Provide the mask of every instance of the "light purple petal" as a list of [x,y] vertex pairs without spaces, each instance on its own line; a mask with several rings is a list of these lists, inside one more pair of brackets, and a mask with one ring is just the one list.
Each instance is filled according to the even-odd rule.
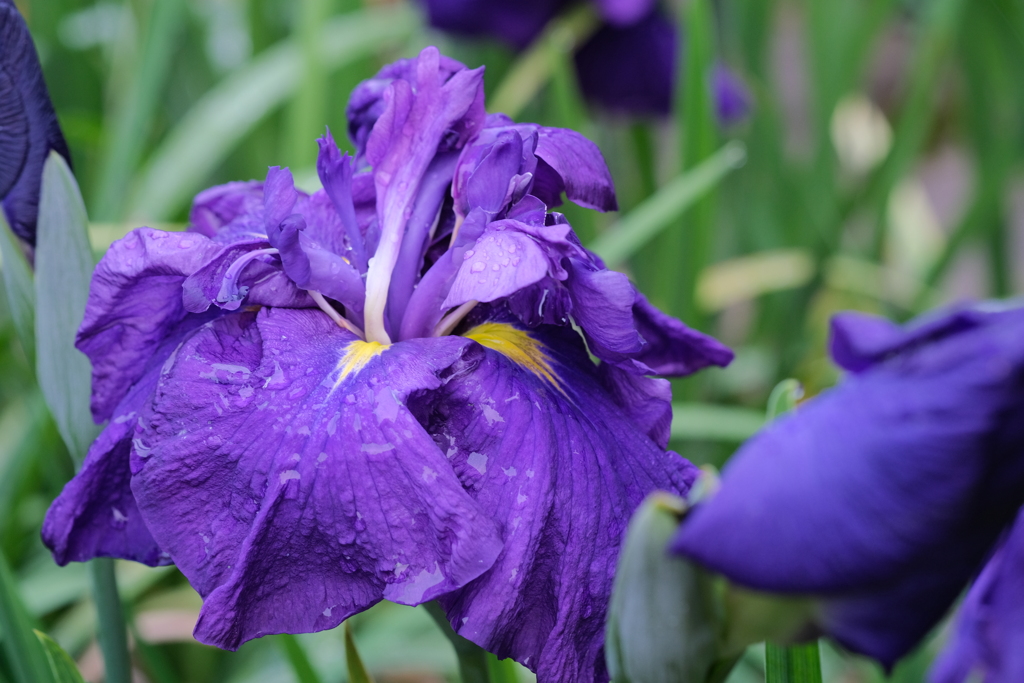
[[561,193],[565,193],[567,199],[581,206],[602,211],[614,211],[618,209],[612,177],[598,146],[579,133],[568,129],[543,127],[532,124],[522,124],[515,127],[524,135],[532,129],[537,133],[537,144],[535,152],[538,161],[531,193],[537,196],[550,208],[561,204]]
[[396,343],[345,376],[345,355],[354,338],[318,310],[263,309],[253,320],[234,316],[203,328],[183,346],[165,372],[150,409],[141,416],[132,458],[133,490],[151,532],[205,600],[196,631],[198,640],[232,650],[248,639],[279,632],[297,633],[328,629],[383,598],[408,604],[424,602],[465,584],[488,569],[501,547],[493,524],[461,486],[441,452],[405,406],[410,395],[435,390],[443,383],[440,375],[461,358],[469,341],[453,337]]
[[329,131],[318,141],[320,150],[317,163],[318,174],[326,194],[330,199],[333,206],[342,225],[353,264],[360,273],[366,271],[367,253],[356,215],[352,193],[353,159],[347,155],[341,155]]
[[463,482],[482,507],[492,512],[506,543],[492,569],[468,586],[440,599],[456,631],[500,657],[512,657],[537,673],[539,682],[607,680],[603,652],[604,621],[618,550],[630,515],[647,493],[658,488],[684,494],[696,476],[696,468],[674,453],[663,451],[629,421],[603,388],[578,336],[569,328],[547,328],[530,332],[543,347],[558,386],[492,350],[479,346],[474,356],[467,356],[467,366],[445,384],[445,401],[426,400],[412,405],[433,434]]
[[573,318],[583,331],[591,352],[600,359],[611,362],[622,362],[639,355],[644,346],[644,341],[637,330],[633,313],[638,294],[634,286],[624,274],[597,267],[594,263],[581,259],[571,259],[570,277],[566,284],[572,299]]
[[164,232],[147,228],[138,228],[113,244],[100,261],[93,274],[84,320],[76,338],[76,347],[88,356],[93,366],[92,413],[98,422],[108,419],[129,389],[143,374],[146,363],[169,332],[187,314],[182,302],[182,285],[186,278],[204,265],[220,251],[220,246],[200,234]]
[[307,235],[305,219],[300,214],[294,214],[281,223],[278,241],[283,269],[293,283],[301,289],[316,291],[341,303],[360,320],[365,298],[365,288],[359,272],[343,257],[325,248]]

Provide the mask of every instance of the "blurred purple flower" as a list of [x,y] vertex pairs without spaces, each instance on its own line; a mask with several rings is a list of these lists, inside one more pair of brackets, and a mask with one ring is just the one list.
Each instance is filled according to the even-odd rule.
[[[850,374],[839,386],[803,404],[748,442],[726,468],[718,495],[695,509],[674,540],[674,549],[744,585],[766,591],[819,595],[818,626],[845,646],[892,666],[938,622],[972,577],[976,575],[1024,501],[1024,308],[973,307],[934,315],[904,327],[860,314],[842,314],[833,320],[832,356]],[[999,565],[1019,568],[1019,532],[981,576],[964,611],[968,623],[983,614],[994,618],[974,633],[984,633],[983,643],[998,644],[1020,632],[1021,603],[1014,598],[1019,577],[1001,582]],[[1019,681],[1021,669],[1004,662],[1017,674],[985,681]],[[945,683],[961,680],[948,675],[935,680]],[[972,638],[970,624],[961,637]]]
[[[674,25],[654,0],[593,0],[604,22],[597,31],[577,52],[575,58],[580,85],[585,96],[608,110],[637,114],[667,114],[671,111],[678,43]],[[488,36],[500,39],[521,50],[537,37],[548,21],[571,4],[568,0],[422,0],[426,7],[430,23],[440,29],[468,36]],[[718,65],[714,71],[712,89],[720,121],[727,125],[740,120],[750,111],[751,99],[740,80],[724,66]]]
[[59,563],[111,554],[152,564],[175,563],[205,599],[195,637],[227,649],[268,633],[326,630],[384,598],[407,605],[440,599],[456,631],[502,657],[511,656],[537,672],[540,680],[607,680],[602,651],[604,618],[618,546],[630,512],[654,488],[686,492],[696,468],[666,448],[671,411],[669,383],[650,374],[685,374],[732,359],[728,348],[653,309],[623,275],[609,271],[580,243],[563,217],[547,209],[566,197],[602,211],[616,207],[610,175],[596,146],[577,133],[484,116],[481,70],[468,70],[429,47],[418,58],[393,64],[355,90],[349,109],[358,162],[340,154],[329,134],[322,141],[318,168],[324,189],[308,197],[294,188],[289,171],[272,167],[264,183],[236,183],[199,194],[186,234],[140,229],[112,246],[97,268],[78,345],[94,362],[94,417],[110,422],[46,517],[44,538]]
[[11,0],[0,0],[0,205],[14,233],[31,245],[35,245],[35,232],[43,164],[52,149],[70,162],[70,155],[52,106],[32,39],[24,20]]

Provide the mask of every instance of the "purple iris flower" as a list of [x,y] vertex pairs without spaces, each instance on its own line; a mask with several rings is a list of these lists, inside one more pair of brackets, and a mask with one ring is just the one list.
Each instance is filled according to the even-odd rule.
[[[654,0],[594,0],[604,22],[593,36],[579,49],[575,57],[580,86],[587,98],[610,110],[638,114],[667,114],[671,111],[678,43],[675,26]],[[437,28],[463,35],[496,37],[520,49],[536,38],[550,19],[573,3],[565,0],[422,0],[426,7],[430,23]],[[751,106],[751,95],[736,75],[720,64],[714,71],[710,84],[721,123],[730,124],[744,118]]]
[[51,150],[55,150],[70,162],[70,155],[50,100],[36,51],[26,24],[11,0],[0,0],[0,205],[14,233],[31,245],[35,245],[35,232],[43,164]]
[[[934,626],[982,566],[1019,512],[1024,494],[1024,309],[987,305],[945,312],[902,326],[860,314],[842,314],[833,320],[831,349],[834,360],[851,374],[837,387],[805,403],[749,441],[725,469],[719,494],[696,508],[673,542],[673,548],[739,583],[760,590],[821,596],[816,623],[845,646],[892,666]],[[1018,530],[979,578],[967,608],[968,622],[980,612],[994,617],[980,628],[988,644],[1021,633],[1020,574],[1003,581],[1007,569],[1020,569],[1021,548]],[[1015,675],[990,681],[1021,680],[1021,668]]]
[[469,70],[427,48],[417,58],[392,65],[357,89],[348,108],[359,149],[355,160],[340,154],[329,134],[320,141],[319,173],[324,189],[308,196],[294,188],[289,171],[272,167],[264,182],[236,183],[208,190],[196,197],[189,232],[171,234],[142,227],[112,246],[97,268],[77,345],[94,363],[93,413],[108,425],[46,517],[42,535],[59,563],[105,555],[178,566],[205,600],[195,632],[200,641],[231,649],[262,634],[326,630],[384,598],[408,605],[439,599],[457,632],[502,657],[513,656],[545,680],[606,680],[601,638],[617,551],[630,512],[655,488],[685,493],[697,473],[691,464],[666,448],[671,414],[668,382],[650,375],[681,375],[732,359],[729,349],[652,308],[623,275],[609,271],[578,240],[562,216],[547,209],[562,198],[605,211],[616,206],[611,178],[596,145],[571,131],[521,124],[483,113],[482,69]]

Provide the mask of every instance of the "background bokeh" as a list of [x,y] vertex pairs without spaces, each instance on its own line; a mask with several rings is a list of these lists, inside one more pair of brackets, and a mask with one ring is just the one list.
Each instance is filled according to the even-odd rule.
[[[674,449],[696,462],[720,465],[761,424],[766,396],[780,379],[796,376],[811,395],[833,384],[839,375],[825,355],[829,315],[840,309],[860,309],[903,320],[940,304],[970,298],[1013,296],[1024,288],[1024,147],[1024,4],[1016,0],[716,0],[705,23],[685,27],[684,45],[707,45],[713,62],[725,64],[747,85],[753,103],[747,117],[726,127],[706,118],[691,100],[708,91],[699,69],[681,67],[674,114],[659,118],[632,117],[587,104],[580,95],[571,54],[593,27],[570,11],[520,54],[499,43],[450,37],[427,27],[420,6],[395,0],[16,0],[32,31],[92,221],[91,234],[96,253],[138,225],[183,229],[193,193],[214,183],[263,177],[269,165],[289,165],[304,188],[316,189],[316,139],[328,125],[344,147],[347,93],[384,64],[433,43],[470,66],[487,65],[486,85],[491,107],[514,112],[516,118],[578,129],[599,143],[615,178],[622,210],[617,216],[564,209],[586,244],[606,246],[612,264],[627,271],[655,304],[720,337],[738,351],[734,365],[675,383]],[[89,680],[103,679],[86,567],[57,568],[38,538],[43,514],[74,469],[47,412],[0,295],[0,547],[18,575],[22,597],[32,614],[77,660]],[[118,563],[119,580],[129,613],[139,680],[160,683],[215,681],[340,681],[346,676],[341,631],[294,637],[269,636],[230,654],[196,644],[190,633],[201,601],[176,570]],[[378,682],[455,680],[455,654],[424,610],[384,604],[352,619],[356,642]],[[825,679],[838,683],[885,680],[876,665],[825,647]],[[893,681],[920,682],[944,626],[895,671]],[[724,178],[694,204],[672,200],[700,184],[706,157]],[[753,649],[729,679],[733,683],[763,680],[759,655]],[[627,249],[608,247],[628,231],[651,233]],[[745,164],[726,173],[721,160],[738,158],[745,149]]]

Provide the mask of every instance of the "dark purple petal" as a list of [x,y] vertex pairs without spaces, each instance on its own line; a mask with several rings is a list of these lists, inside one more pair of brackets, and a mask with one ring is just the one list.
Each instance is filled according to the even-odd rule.
[[668,380],[643,376],[631,371],[627,371],[608,363],[600,363],[597,371],[605,388],[619,406],[625,415],[629,417],[638,428],[645,433],[661,448],[667,448],[671,430],[672,412],[671,402],[672,396],[671,386]]
[[[456,631],[502,658],[510,656],[537,673],[540,681],[607,681],[603,652],[604,621],[618,550],[630,515],[650,490],[661,489],[685,494],[698,470],[676,454],[662,450],[625,417],[600,382],[578,336],[570,328],[546,328],[527,334],[485,324],[466,333],[490,346],[479,346],[444,386],[445,400],[418,401],[411,405],[449,456],[450,463],[482,508],[492,512],[506,543],[493,568],[471,584],[440,599]],[[538,344],[544,361],[529,368],[492,349],[515,346],[517,339],[524,346]]]
[[264,222],[265,232],[271,245],[275,247],[281,224],[286,218],[292,214],[299,197],[298,193],[295,188],[292,175],[289,169],[275,166],[269,168],[264,185]]
[[182,285],[186,278],[204,265],[222,248],[201,234],[164,232],[147,228],[138,228],[113,244],[100,261],[93,274],[85,316],[76,340],[76,347],[88,356],[93,366],[92,412],[97,422],[108,419],[132,385],[142,377],[147,362],[169,333],[187,314],[182,301]]
[[573,317],[583,332],[592,353],[600,359],[611,362],[623,362],[635,357],[641,352],[644,346],[644,340],[637,331],[633,313],[638,294],[636,289],[624,274],[601,268],[588,260],[571,259],[570,275],[567,286],[571,296]]
[[660,311],[648,302],[638,291],[633,310],[637,330],[646,342],[643,349],[634,359],[650,368],[653,374],[672,376],[685,376],[712,365],[724,367],[732,361],[734,354],[729,348],[714,338],[688,327],[680,321]]
[[33,42],[26,25],[14,4],[6,0],[0,3],[0,205],[13,232],[34,246],[42,171],[46,158],[52,149],[70,163],[70,155],[51,102]]
[[741,79],[727,67],[721,64],[715,64],[712,73],[712,92],[717,118],[722,125],[732,125],[744,119],[750,111],[752,100],[751,94]]
[[80,471],[66,486],[47,512],[42,531],[43,541],[53,552],[54,560],[62,566],[70,561],[85,561],[98,557],[112,557],[137,561],[151,566],[169,564],[171,559],[157,545],[144,522],[130,488],[130,452],[139,413],[148,402],[156,386],[164,363],[188,336],[211,319],[211,315],[187,317],[170,330],[149,359],[143,362],[143,375],[131,388],[114,411],[109,423],[91,447]]
[[[563,191],[569,200],[581,206],[602,211],[614,211],[618,209],[613,182],[610,172],[597,145],[579,133],[568,129],[542,127],[536,126],[538,139],[535,154],[539,160],[535,175],[535,183],[531,192],[551,207],[561,204],[560,196]],[[519,126],[519,128],[529,128],[533,126]]]
[[[891,664],[914,645],[949,607],[1024,500],[1024,463],[1019,456],[1024,439],[1024,405],[1019,401],[1024,384],[1024,310],[975,314],[978,324],[965,328],[956,322],[964,317],[958,311],[925,323],[940,332],[901,349],[777,421],[745,445],[725,470],[720,493],[689,516],[674,543],[676,549],[741,583],[763,590],[825,595],[821,624],[847,646]],[[874,348],[868,342],[879,338],[877,326],[868,326],[868,340],[849,340],[849,348]],[[915,336],[924,325],[909,325],[903,342]]]
[[133,490],[150,531],[205,600],[195,634],[200,641],[231,649],[250,639],[271,633],[325,630],[382,599],[415,605],[466,584],[490,566],[501,547],[493,524],[461,486],[442,453],[405,406],[411,395],[438,389],[442,374],[461,358],[470,341],[454,337],[404,342],[384,348],[357,341],[318,310],[263,309],[252,320],[234,315],[208,325],[188,340],[166,367],[150,408],[142,414],[132,456]]
[[987,564],[968,593],[958,612],[952,637],[934,664],[929,676],[930,683],[966,683],[972,679],[989,683],[1015,683],[1024,679],[1024,653],[1020,646],[1024,639],[1024,514],[1019,513],[1013,529]]
[[233,237],[238,233],[250,232],[250,237],[265,234],[263,215],[264,194],[262,181],[249,181],[245,182],[234,182],[206,189],[195,196],[189,218],[189,229],[215,240],[221,232],[226,230]]
[[430,24],[436,28],[468,36],[488,36],[502,39],[516,47],[523,48],[536,37],[548,21],[552,18],[567,4],[565,0],[420,0],[426,6]]
[[661,12],[656,10],[637,22],[627,26],[604,25],[576,54],[576,64],[582,90],[587,98],[610,110],[638,114],[667,114],[671,111],[677,39],[673,25]]

